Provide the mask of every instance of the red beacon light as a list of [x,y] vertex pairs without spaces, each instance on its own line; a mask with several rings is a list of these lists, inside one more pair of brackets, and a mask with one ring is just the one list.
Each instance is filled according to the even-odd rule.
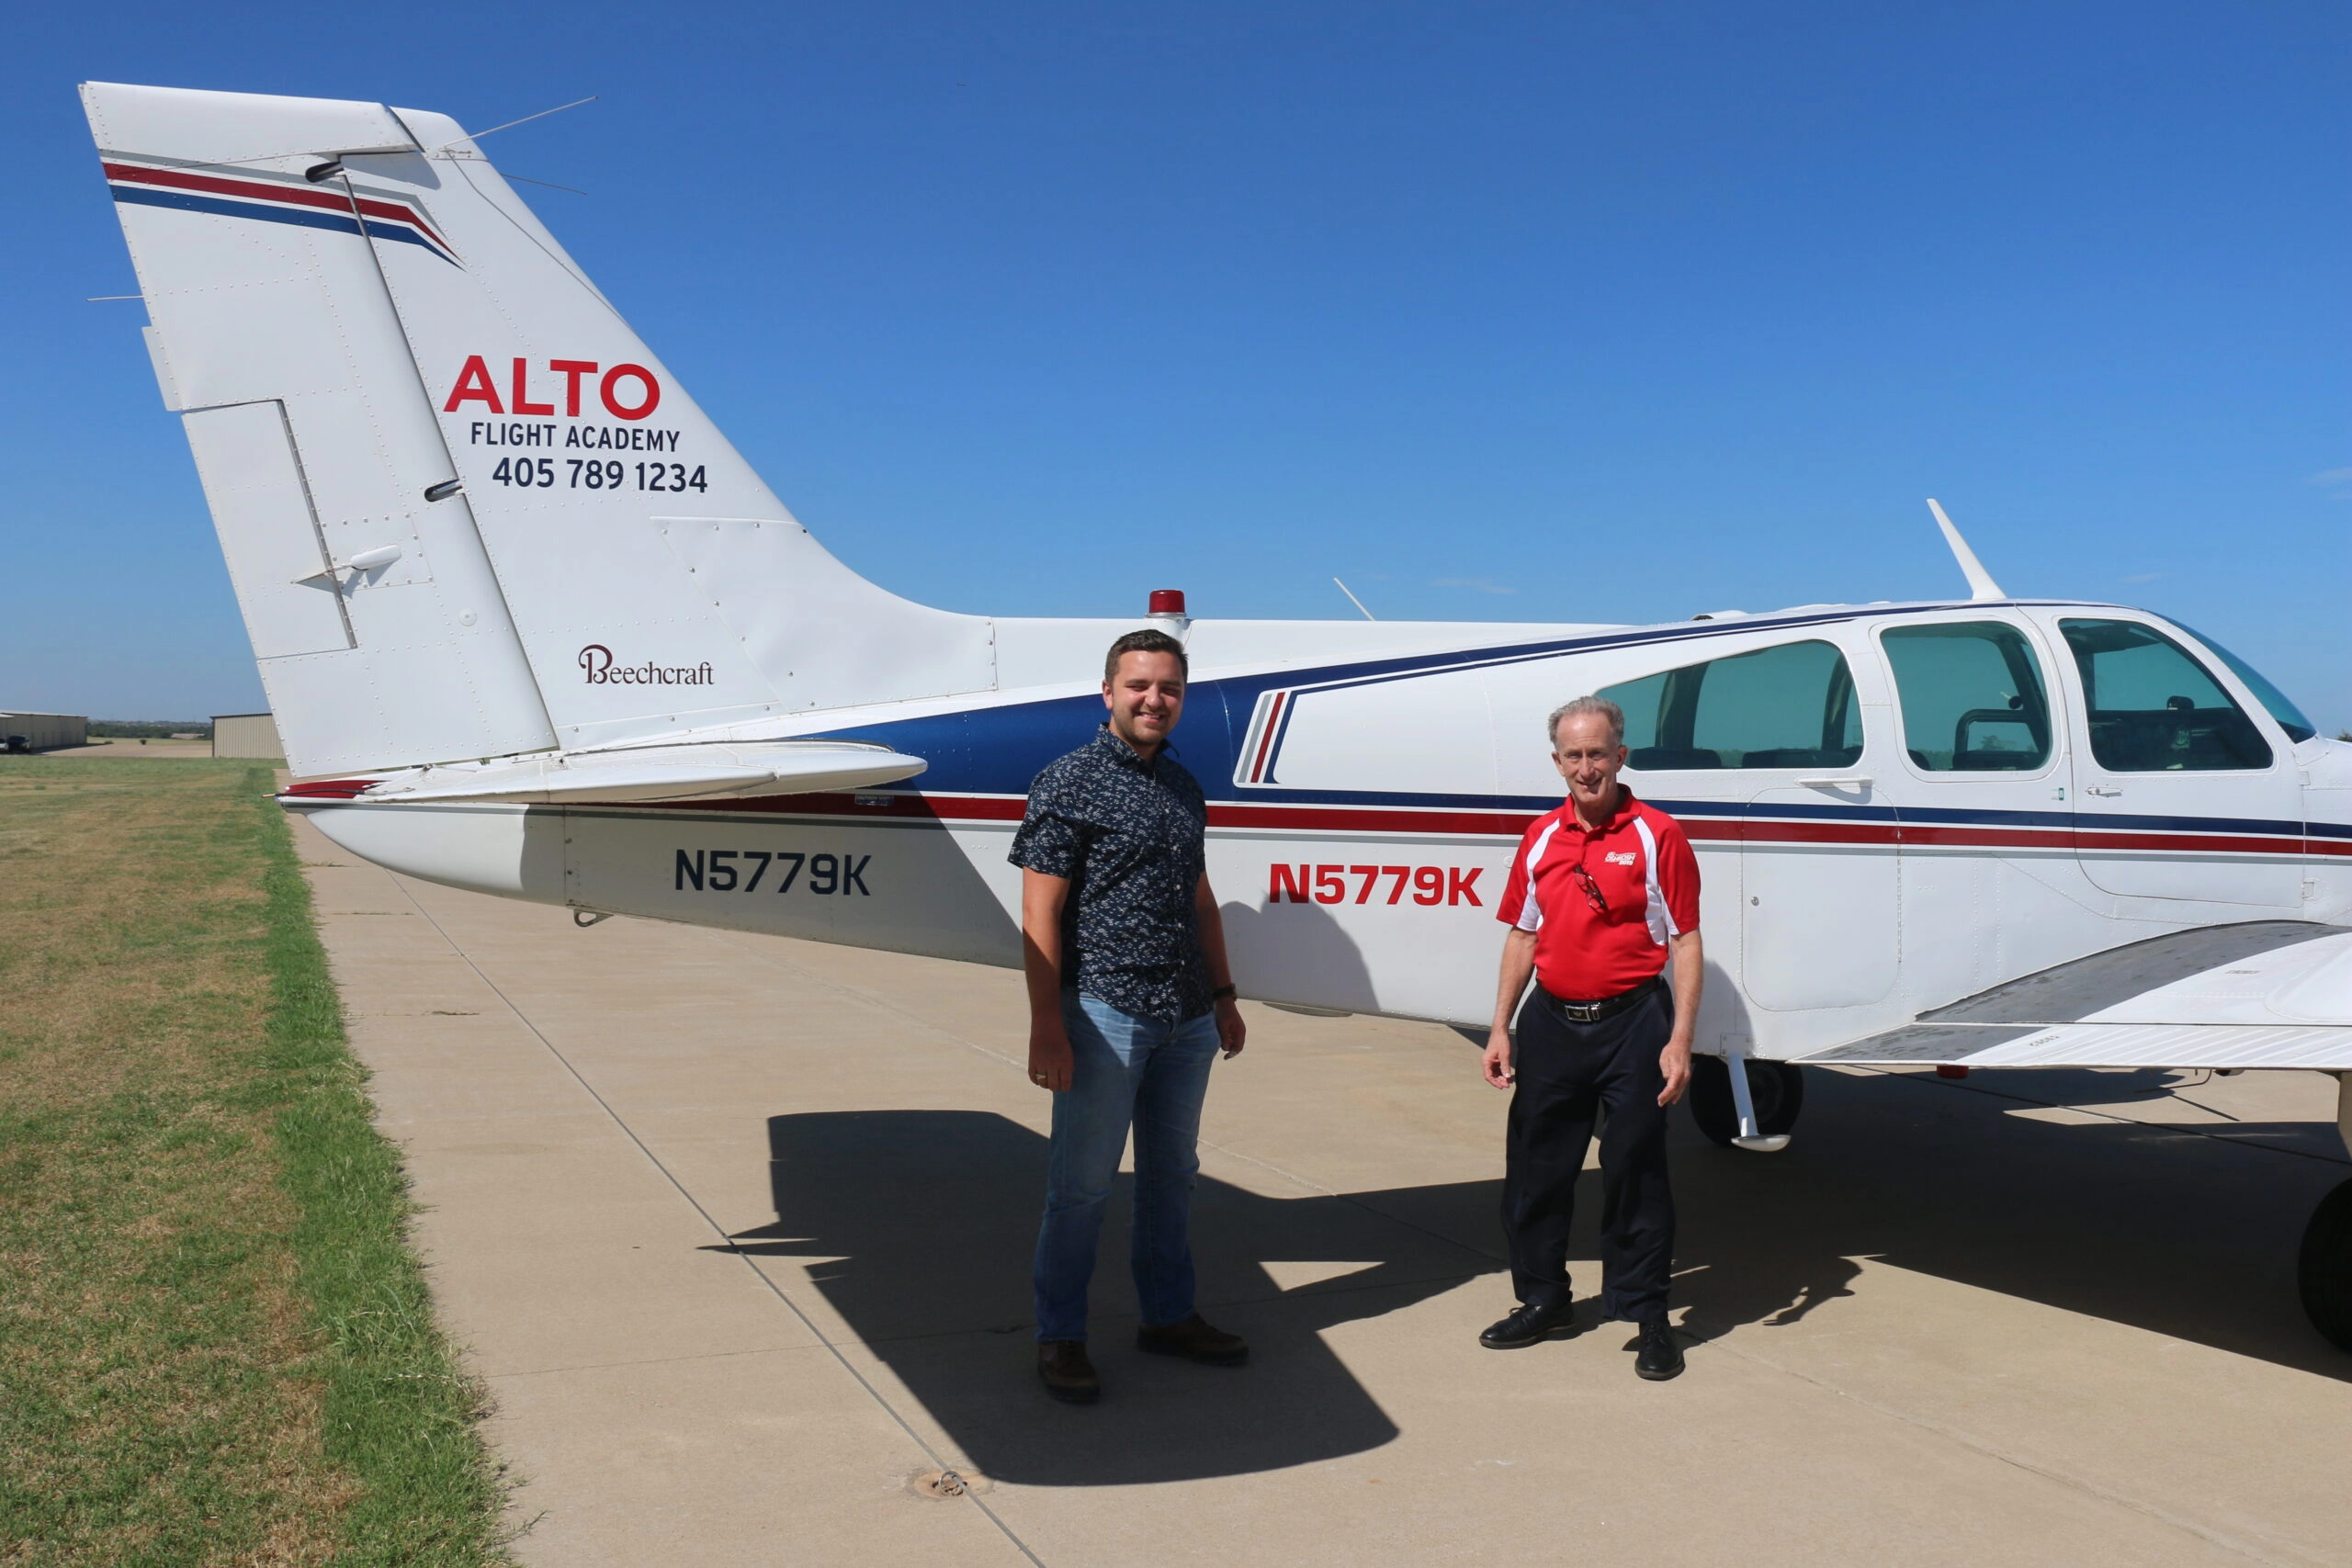
[[1182,616],[1187,614],[1184,591],[1173,589],[1152,590],[1149,594],[1148,613],[1152,615],[1165,615]]

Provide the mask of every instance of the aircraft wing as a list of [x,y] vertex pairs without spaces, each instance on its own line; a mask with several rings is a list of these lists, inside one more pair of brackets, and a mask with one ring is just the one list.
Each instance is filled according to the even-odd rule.
[[832,741],[775,741],[652,747],[598,752],[547,753],[411,769],[379,778],[339,780],[294,785],[288,798],[337,799],[388,803],[548,805],[624,804],[855,789],[905,779],[924,771],[925,761],[875,745]]
[[2352,928],[2287,919],[2194,928],[2113,949],[2016,979],[1920,1016],[1909,1025],[1796,1058],[1808,1063],[1906,1066],[2352,1069]]

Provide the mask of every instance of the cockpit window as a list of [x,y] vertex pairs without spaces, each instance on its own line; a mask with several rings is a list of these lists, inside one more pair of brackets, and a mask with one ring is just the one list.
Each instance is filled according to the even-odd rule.
[[1603,689],[1598,694],[1618,703],[1625,714],[1629,765],[1638,770],[1718,769],[1835,769],[1852,765],[1863,749],[1860,710],[1847,662],[1834,644],[1807,639],[1697,664]]
[[2317,735],[2317,728],[2288,697],[2256,670],[2205,634],[2177,622],[2173,623],[2197,639],[2236,675],[2295,743],[2309,739]]
[[1899,694],[1906,752],[1914,766],[1930,773],[2031,772],[2043,767],[2051,753],[2051,728],[2043,682],[2032,648],[2014,626],[2002,622],[1961,622],[1889,627],[1880,635]]
[[2175,642],[2152,627],[2137,622],[2064,619],[2058,624],[2082,674],[2092,753],[2098,765],[2115,773],[2256,770],[2269,767],[2273,753],[2255,725],[2205,669]]

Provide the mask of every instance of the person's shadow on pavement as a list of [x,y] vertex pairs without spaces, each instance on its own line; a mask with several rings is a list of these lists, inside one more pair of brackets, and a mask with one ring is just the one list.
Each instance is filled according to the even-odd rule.
[[[1204,1176],[1193,1193],[1193,1238],[1204,1315],[1251,1340],[1252,1362],[1240,1370],[1201,1367],[1135,1350],[1135,1303],[1126,1261],[1129,1178],[1114,1186],[1096,1269],[1089,1347],[1107,1385],[1102,1404],[1079,1410],[1052,1403],[1035,1379],[1029,1267],[1045,1189],[1046,1139],[998,1114],[952,1109],[778,1115],[769,1121],[777,1221],[732,1238],[742,1254],[810,1258],[808,1277],[981,1472],[1008,1482],[1063,1485],[1164,1482],[1288,1467],[1375,1448],[1397,1436],[1396,1427],[1320,1337],[1334,1325],[1396,1311],[1502,1267],[1499,1259],[1442,1238],[1492,1223],[1498,1182],[1419,1189],[1385,1206],[1380,1193],[1271,1199]],[[1307,1264],[1286,1292],[1264,1265]]]

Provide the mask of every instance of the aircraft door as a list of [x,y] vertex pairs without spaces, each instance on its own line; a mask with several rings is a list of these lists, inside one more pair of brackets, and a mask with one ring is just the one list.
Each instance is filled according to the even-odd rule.
[[2018,973],[2022,955],[2041,950],[2037,923],[2080,912],[2068,796],[2070,780],[2045,671],[2049,657],[2030,627],[1989,613],[1979,618],[1927,620],[1882,626],[1877,637],[1894,691],[1900,741],[1877,752],[1879,784],[1900,825],[1903,910],[1902,961],[1906,996],[1949,1000]]
[[2269,732],[2228,690],[2215,671],[2158,626],[2132,618],[2068,616],[2057,623],[2083,695],[2074,768],[2075,849],[2089,880],[2112,894],[2287,908],[2301,906],[2303,849],[2301,790],[2286,739]]
[[[1900,951],[1900,860],[1893,843],[1760,841],[1751,837],[1742,852],[1742,971],[1747,998],[1759,1008],[1783,1012],[1865,1005],[1888,996],[1897,976]],[[1840,780],[1760,791],[1751,798],[1750,830],[1788,812],[1817,811],[1827,802],[1870,807],[1880,799],[1873,782]]]
[[1888,996],[1897,978],[1900,953],[1900,862],[1893,842],[1872,820],[1881,804],[1875,783],[1859,768],[1864,743],[1860,705],[1847,659],[1830,643],[1811,640],[1724,662],[1710,697],[1724,716],[1711,727],[1719,737],[1734,727],[1758,727],[1741,758],[1745,771],[1790,769],[1805,776],[1751,794],[1741,852],[1741,971],[1747,998],[1760,1010],[1808,1011],[1867,1005]]

